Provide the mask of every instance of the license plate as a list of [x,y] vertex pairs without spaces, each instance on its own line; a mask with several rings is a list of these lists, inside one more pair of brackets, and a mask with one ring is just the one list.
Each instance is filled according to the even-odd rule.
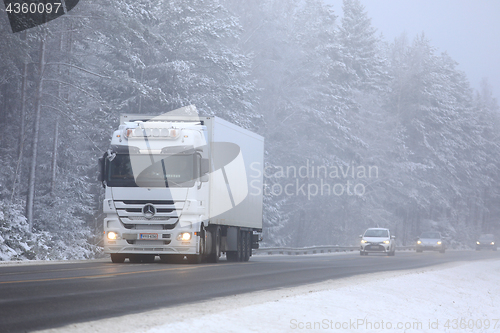
[[142,239],[147,239],[149,240],[154,239],[158,239],[158,234],[156,233],[141,233],[139,238]]

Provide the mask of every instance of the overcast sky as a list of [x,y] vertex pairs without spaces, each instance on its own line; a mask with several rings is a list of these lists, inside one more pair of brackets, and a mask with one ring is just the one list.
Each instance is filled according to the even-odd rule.
[[[378,31],[383,33],[386,40],[391,42],[402,33],[406,32],[410,41],[416,35],[423,31],[433,46],[437,47],[439,52],[446,51],[453,59],[459,63],[459,68],[466,73],[473,88],[479,89],[479,83],[483,77],[487,77],[492,87],[495,98],[500,101],[500,0],[361,0],[368,14],[372,19],[372,24]],[[339,18],[338,23],[342,14],[342,0],[323,0],[327,3],[331,4]]]

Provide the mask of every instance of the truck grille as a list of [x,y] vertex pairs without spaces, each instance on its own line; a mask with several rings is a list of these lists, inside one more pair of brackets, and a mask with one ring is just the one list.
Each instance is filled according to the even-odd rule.
[[[181,201],[163,200],[124,200],[122,201],[115,201],[115,206],[119,217],[122,223],[128,228],[132,227],[132,225],[149,224],[164,224],[168,229],[168,225],[175,225],[178,220],[178,215],[177,211],[182,209],[185,203]],[[152,217],[149,213],[147,217],[143,212],[145,207],[148,203],[154,207],[154,213]]]
[[146,230],[150,231],[155,230],[169,230],[174,229],[177,224],[178,220],[177,218],[174,223],[170,224],[147,224],[143,223],[137,224],[131,224],[133,223],[127,224],[123,223],[124,227],[127,229],[142,230]]
[[144,205],[148,203],[150,203],[154,205],[174,205],[175,203],[174,201],[170,200],[128,200],[124,200],[120,202],[122,202],[127,205]]

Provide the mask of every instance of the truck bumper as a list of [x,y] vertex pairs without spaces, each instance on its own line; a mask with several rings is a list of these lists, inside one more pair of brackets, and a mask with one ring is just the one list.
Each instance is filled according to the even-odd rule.
[[199,236],[197,236],[189,242],[183,242],[175,240],[170,241],[144,240],[137,240],[131,244],[125,240],[105,241],[104,252],[108,254],[114,253],[131,254],[152,254],[156,255],[169,254],[183,254],[187,255],[192,254],[197,254],[198,244],[199,240]]

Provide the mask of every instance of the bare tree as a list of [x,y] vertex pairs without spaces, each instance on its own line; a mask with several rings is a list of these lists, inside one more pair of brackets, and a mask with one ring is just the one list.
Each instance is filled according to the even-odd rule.
[[43,77],[45,66],[45,62],[46,44],[47,34],[45,30],[43,30],[40,39],[40,45],[38,69],[38,80],[35,99],[35,115],[33,136],[32,151],[29,176],[28,189],[26,208],[26,215],[29,225],[29,229],[32,230],[34,221],[33,218],[34,203],[35,191],[36,171],[39,135],[41,112],[41,104],[43,89]]
[[[20,129],[18,141],[18,150],[17,163],[14,178],[12,190],[11,201],[13,201],[15,195],[16,185],[17,180],[19,175],[24,148],[25,136],[25,125],[26,103],[26,97],[28,74],[28,59],[24,59],[23,64],[22,80],[21,91],[21,104],[20,125]],[[20,38],[25,41],[27,36],[27,32],[25,31]]]

